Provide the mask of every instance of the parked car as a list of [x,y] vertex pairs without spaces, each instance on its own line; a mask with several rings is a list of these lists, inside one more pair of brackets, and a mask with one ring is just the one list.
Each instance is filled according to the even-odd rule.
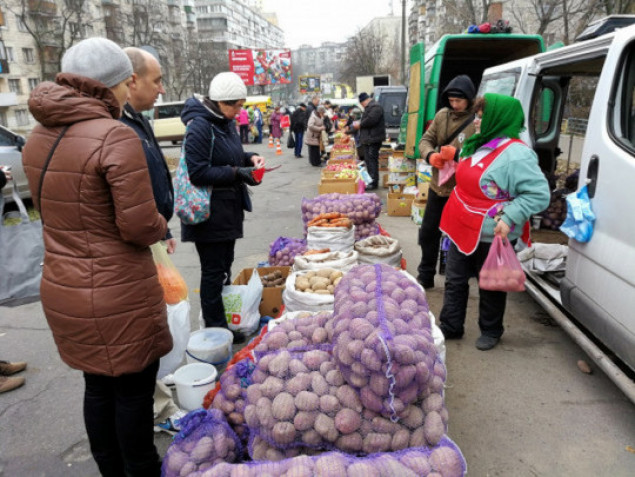
[[[21,150],[25,143],[24,137],[14,133],[5,127],[0,126],[0,166],[10,166],[13,179],[17,185],[20,197],[24,199],[31,196],[26,176],[22,166]],[[12,186],[9,182],[2,190],[2,194],[6,200],[12,201]]]
[[175,102],[170,102],[155,104],[153,118],[153,127],[154,133],[158,141],[171,141],[174,145],[182,141],[185,133],[185,126],[181,120],[181,112],[184,105],[184,101],[179,101]]

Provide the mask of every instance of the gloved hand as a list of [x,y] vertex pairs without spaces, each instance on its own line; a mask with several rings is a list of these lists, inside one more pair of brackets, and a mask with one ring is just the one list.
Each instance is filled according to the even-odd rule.
[[445,161],[454,160],[457,151],[455,147],[454,146],[446,145],[447,146],[442,146],[440,149],[440,153],[442,157]]
[[242,182],[252,186],[256,186],[260,184],[260,182],[256,180],[253,176],[252,172],[257,169],[254,167],[240,167],[235,169],[235,175],[236,179]]
[[436,153],[432,153],[429,157],[429,164],[438,169],[442,169],[446,161],[442,158],[441,154],[434,152]]

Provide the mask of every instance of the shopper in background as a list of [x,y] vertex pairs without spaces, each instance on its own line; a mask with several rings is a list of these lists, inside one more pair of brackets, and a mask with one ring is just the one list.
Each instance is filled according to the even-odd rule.
[[364,160],[369,173],[372,179],[372,183],[365,189],[370,190],[374,190],[378,188],[379,180],[379,168],[378,164],[379,152],[382,143],[386,137],[386,132],[383,108],[366,93],[362,92],[358,98],[360,103],[364,109],[360,122],[353,123],[353,127],[360,130],[360,141],[364,149]]
[[[113,42],[104,38],[93,37],[79,42],[65,52],[55,82],[42,82],[30,93],[29,110],[38,122],[24,147],[22,157],[33,201],[42,218],[45,254],[40,293],[45,315],[63,361],[84,373],[84,417],[91,451],[103,476],[160,476],[160,459],[154,444],[153,397],[160,358],[172,349],[172,339],[167,321],[167,309],[149,246],[167,235],[167,223],[156,207],[146,160],[140,140],[132,129],[118,121],[128,96],[133,70],[130,60],[123,50]],[[47,172],[44,164],[53,150]]]
[[310,118],[313,113],[317,108],[320,102],[320,98],[317,94],[312,96],[310,101],[307,107],[305,118],[306,122],[305,131],[307,130],[308,126],[308,122]]
[[[443,211],[440,227],[452,240],[448,254],[443,307],[439,317],[441,329],[446,339],[459,339],[463,336],[469,292],[469,278],[478,276],[495,236],[514,241],[522,234],[531,215],[541,212],[549,205],[550,189],[533,150],[517,138],[524,125],[524,114],[519,100],[508,96],[488,93],[476,101],[476,134],[464,142],[459,163],[456,169],[456,185]],[[478,350],[489,350],[497,345],[504,330],[503,319],[506,303],[506,292],[479,289],[479,312],[478,322],[481,334],[475,343]]]
[[[158,211],[169,222],[173,215],[174,205],[174,194],[172,180],[165,158],[148,120],[141,112],[151,109],[160,94],[165,94],[162,82],[162,71],[159,62],[150,52],[134,47],[123,49],[130,59],[133,66],[132,82],[130,83],[128,100],[122,112],[121,121],[133,129],[141,139],[152,184],[153,192]],[[171,254],[175,251],[177,242],[168,227],[168,232],[163,239],[167,246],[167,252]]]
[[280,111],[280,106],[276,105],[274,108],[274,112],[271,115],[269,119],[270,135],[275,139],[280,140],[282,136],[282,131],[281,124],[282,115]]
[[[24,362],[14,362],[0,361],[0,393],[8,392],[23,385],[25,381],[25,377],[8,377],[25,369],[28,363]],[[0,165],[0,195],[3,188],[12,177],[10,170],[5,166]]]
[[263,132],[262,134],[263,124],[263,117],[262,112],[258,106],[254,106],[254,116],[253,123],[257,130],[258,134],[254,139],[254,143],[258,144],[262,144]]
[[290,125],[290,131],[294,134],[295,144],[295,148],[294,152],[296,158],[302,158],[301,151],[304,138],[304,132],[306,128],[307,122],[305,117],[307,109],[305,103],[300,103],[291,116]]
[[419,142],[420,156],[433,166],[428,197],[418,239],[422,254],[419,266],[417,279],[422,286],[428,290],[434,287],[434,279],[437,269],[441,235],[439,224],[444,207],[455,185],[454,176],[444,184],[439,185],[439,169],[443,167],[443,161],[439,161],[439,150],[441,146],[453,146],[457,152],[457,156],[465,140],[473,135],[475,131],[472,121],[475,116],[471,109],[475,93],[475,88],[470,78],[466,75],[461,75],[452,79],[443,91],[441,100],[444,107],[437,112],[434,119]]
[[249,118],[249,114],[245,108],[241,108],[238,116],[238,121],[240,133],[241,140],[242,144],[248,144],[249,140],[249,126],[250,122]]
[[319,105],[308,120],[308,126],[305,141],[309,150],[309,161],[312,166],[317,167],[321,167],[321,149],[322,133],[325,129],[323,118],[325,114],[325,107]]
[[[202,313],[206,327],[228,327],[222,299],[222,287],[231,283],[231,269],[234,259],[235,241],[243,237],[244,212],[253,210],[247,185],[255,186],[261,183],[252,176],[255,169],[264,167],[264,158],[254,153],[245,153],[233,123],[247,97],[247,89],[240,76],[232,72],[223,72],[215,76],[210,83],[209,96],[202,99],[192,97],[186,101],[181,116],[183,123],[189,125],[185,139],[185,154],[190,181],[197,187],[212,186],[210,216],[206,221],[196,224],[181,224],[182,242],[194,242],[201,263],[201,277],[200,292]],[[234,342],[239,343],[245,338],[239,333],[234,333]]]

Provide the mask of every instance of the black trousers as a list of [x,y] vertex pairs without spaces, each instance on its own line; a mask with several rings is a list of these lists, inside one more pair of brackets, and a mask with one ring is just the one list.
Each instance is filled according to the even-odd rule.
[[440,196],[430,189],[419,234],[418,242],[421,248],[422,257],[418,269],[418,279],[420,283],[428,283],[433,282],[437,269],[436,269],[439,253],[441,234],[439,227],[442,213],[445,205],[450,197]]
[[[450,336],[457,337],[463,335],[469,294],[469,287],[468,282],[471,277],[477,277],[487,256],[491,243],[479,242],[478,246],[474,253],[468,256],[459,251],[455,244],[451,243],[447,258],[443,307],[439,317],[440,327],[446,337]],[[484,290],[479,288],[479,315],[478,322],[481,334],[498,338],[504,333],[503,320],[506,304],[506,292]]]
[[160,476],[161,461],[154,443],[153,397],[159,364],[158,360],[139,372],[115,377],[84,373],[85,386],[84,403],[84,419],[92,453],[102,475],[106,477],[136,476],[140,477],[151,476]]
[[206,327],[228,327],[222,300],[222,286],[231,284],[231,267],[234,260],[234,254],[235,240],[216,242],[196,242],[195,246],[199,256],[201,267],[201,279],[200,288],[201,308]]
[[243,144],[247,144],[248,142],[249,129],[249,125],[241,125],[239,126],[241,141]]
[[320,146],[310,145],[308,145],[309,157],[309,161],[312,166],[318,167],[321,165],[321,161]]
[[379,150],[381,147],[381,143],[365,144],[364,159],[368,172],[371,177],[373,182],[368,187],[378,187],[379,183],[379,170],[378,166]]

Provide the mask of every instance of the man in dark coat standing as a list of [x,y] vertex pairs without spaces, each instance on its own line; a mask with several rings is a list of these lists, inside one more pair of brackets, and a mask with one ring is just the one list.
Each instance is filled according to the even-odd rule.
[[304,134],[306,128],[307,120],[305,116],[306,114],[306,106],[304,103],[300,103],[296,109],[292,114],[290,123],[290,128],[294,135],[295,143],[295,158],[301,158],[301,152]]
[[[148,120],[141,112],[151,109],[159,95],[165,93],[162,83],[162,74],[161,67],[158,61],[150,52],[134,47],[123,49],[130,59],[133,66],[132,81],[130,85],[128,101],[123,110],[120,120],[134,130],[141,140],[149,171],[155,200],[158,211],[168,221],[172,218],[174,207],[174,196],[172,180],[165,158]],[[174,253],[177,241],[168,229],[165,239],[168,253]]]
[[359,103],[365,108],[360,121],[353,123],[354,128],[360,130],[360,142],[364,149],[364,157],[367,169],[372,179],[372,183],[365,189],[370,190],[377,189],[379,181],[379,173],[378,166],[379,150],[386,137],[386,132],[383,108],[366,93],[362,92],[359,96]]

